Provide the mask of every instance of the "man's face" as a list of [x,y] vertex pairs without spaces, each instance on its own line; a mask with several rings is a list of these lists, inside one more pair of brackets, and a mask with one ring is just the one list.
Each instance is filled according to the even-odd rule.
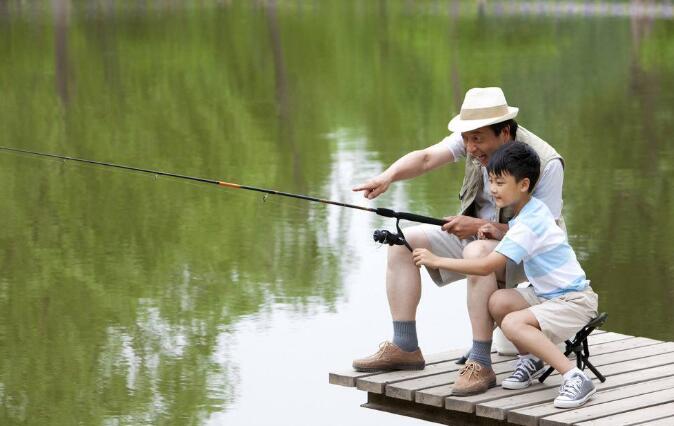
[[470,131],[462,133],[463,140],[468,154],[479,161],[482,165],[486,166],[492,154],[502,145],[510,139],[509,131],[505,129],[497,136],[491,128],[487,126]]
[[489,186],[491,194],[497,207],[502,208],[517,204],[527,196],[530,183],[529,179],[525,178],[518,182],[516,181],[515,177],[509,174],[496,175],[490,172],[489,177]]

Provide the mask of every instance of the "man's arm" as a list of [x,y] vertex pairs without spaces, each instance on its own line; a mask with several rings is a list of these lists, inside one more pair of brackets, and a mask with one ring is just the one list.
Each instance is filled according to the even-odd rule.
[[433,269],[442,269],[467,275],[486,276],[506,266],[507,257],[495,251],[485,257],[473,259],[457,259],[438,257],[428,250],[424,249],[415,249],[413,253],[413,258],[416,266],[426,266]]
[[443,141],[424,149],[411,152],[402,157],[395,162],[385,171],[376,177],[364,183],[353,188],[353,191],[362,191],[365,198],[372,199],[386,191],[391,183],[401,180],[408,179],[418,176],[445,164],[455,161],[454,155],[445,142]]
[[500,240],[504,234],[508,231],[508,224],[497,223],[488,221],[484,219],[460,215],[458,216],[451,216],[442,218],[448,222],[441,227],[444,231],[452,233],[461,239],[465,239],[476,235],[480,229],[487,228],[487,232],[485,232],[483,236],[487,238]]

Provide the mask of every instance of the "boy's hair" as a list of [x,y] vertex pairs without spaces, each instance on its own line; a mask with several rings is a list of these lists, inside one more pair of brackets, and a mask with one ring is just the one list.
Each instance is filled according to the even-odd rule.
[[512,141],[504,144],[492,154],[487,167],[488,173],[498,176],[506,174],[512,175],[518,183],[525,178],[529,179],[530,183],[528,192],[531,193],[540,175],[540,160],[538,154],[527,144],[517,141]]
[[514,119],[510,119],[505,121],[489,125],[493,132],[494,132],[495,136],[499,136],[503,130],[506,126],[509,130],[511,139],[514,140],[516,136],[516,134],[518,127],[518,123]]

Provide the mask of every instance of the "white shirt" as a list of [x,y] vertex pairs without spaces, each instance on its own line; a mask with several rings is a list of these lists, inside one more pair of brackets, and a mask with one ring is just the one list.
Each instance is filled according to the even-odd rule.
[[[534,189],[532,196],[537,198],[545,203],[548,207],[556,220],[560,218],[563,203],[562,198],[562,193],[564,174],[563,166],[560,160],[553,160],[546,165]],[[486,167],[482,167],[483,179],[483,189],[476,197],[477,217],[493,222],[497,222],[496,213],[496,206],[490,193],[488,181],[488,175]],[[466,157],[466,151],[462,136],[458,131],[444,138],[440,143],[444,145],[450,150],[456,162]]]

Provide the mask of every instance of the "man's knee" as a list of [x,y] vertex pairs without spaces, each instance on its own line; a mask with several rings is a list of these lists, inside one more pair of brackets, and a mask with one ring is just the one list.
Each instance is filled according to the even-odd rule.
[[[430,249],[430,244],[427,236],[423,229],[423,225],[419,225],[415,226],[409,227],[403,230],[405,237],[405,239],[408,243],[414,249],[419,248],[423,248]],[[410,252],[405,246],[400,246],[403,247]]]
[[486,256],[493,251],[496,245],[496,242],[491,240],[477,240],[470,243],[464,247],[463,252],[463,258],[468,259],[481,258]]
[[[429,245],[428,239],[420,226],[415,226],[404,229],[405,239],[412,248],[430,248]],[[388,260],[389,266],[394,266],[399,262],[412,263],[412,256],[410,250],[404,245],[394,245],[388,247]]]
[[511,312],[510,305],[508,302],[507,294],[502,290],[496,290],[490,297],[488,303],[488,307],[490,315],[498,322],[507,314]]
[[516,336],[518,331],[521,330],[525,323],[523,316],[519,314],[519,310],[515,312],[511,312],[505,315],[502,320],[500,327],[501,329],[508,339],[512,340]]

